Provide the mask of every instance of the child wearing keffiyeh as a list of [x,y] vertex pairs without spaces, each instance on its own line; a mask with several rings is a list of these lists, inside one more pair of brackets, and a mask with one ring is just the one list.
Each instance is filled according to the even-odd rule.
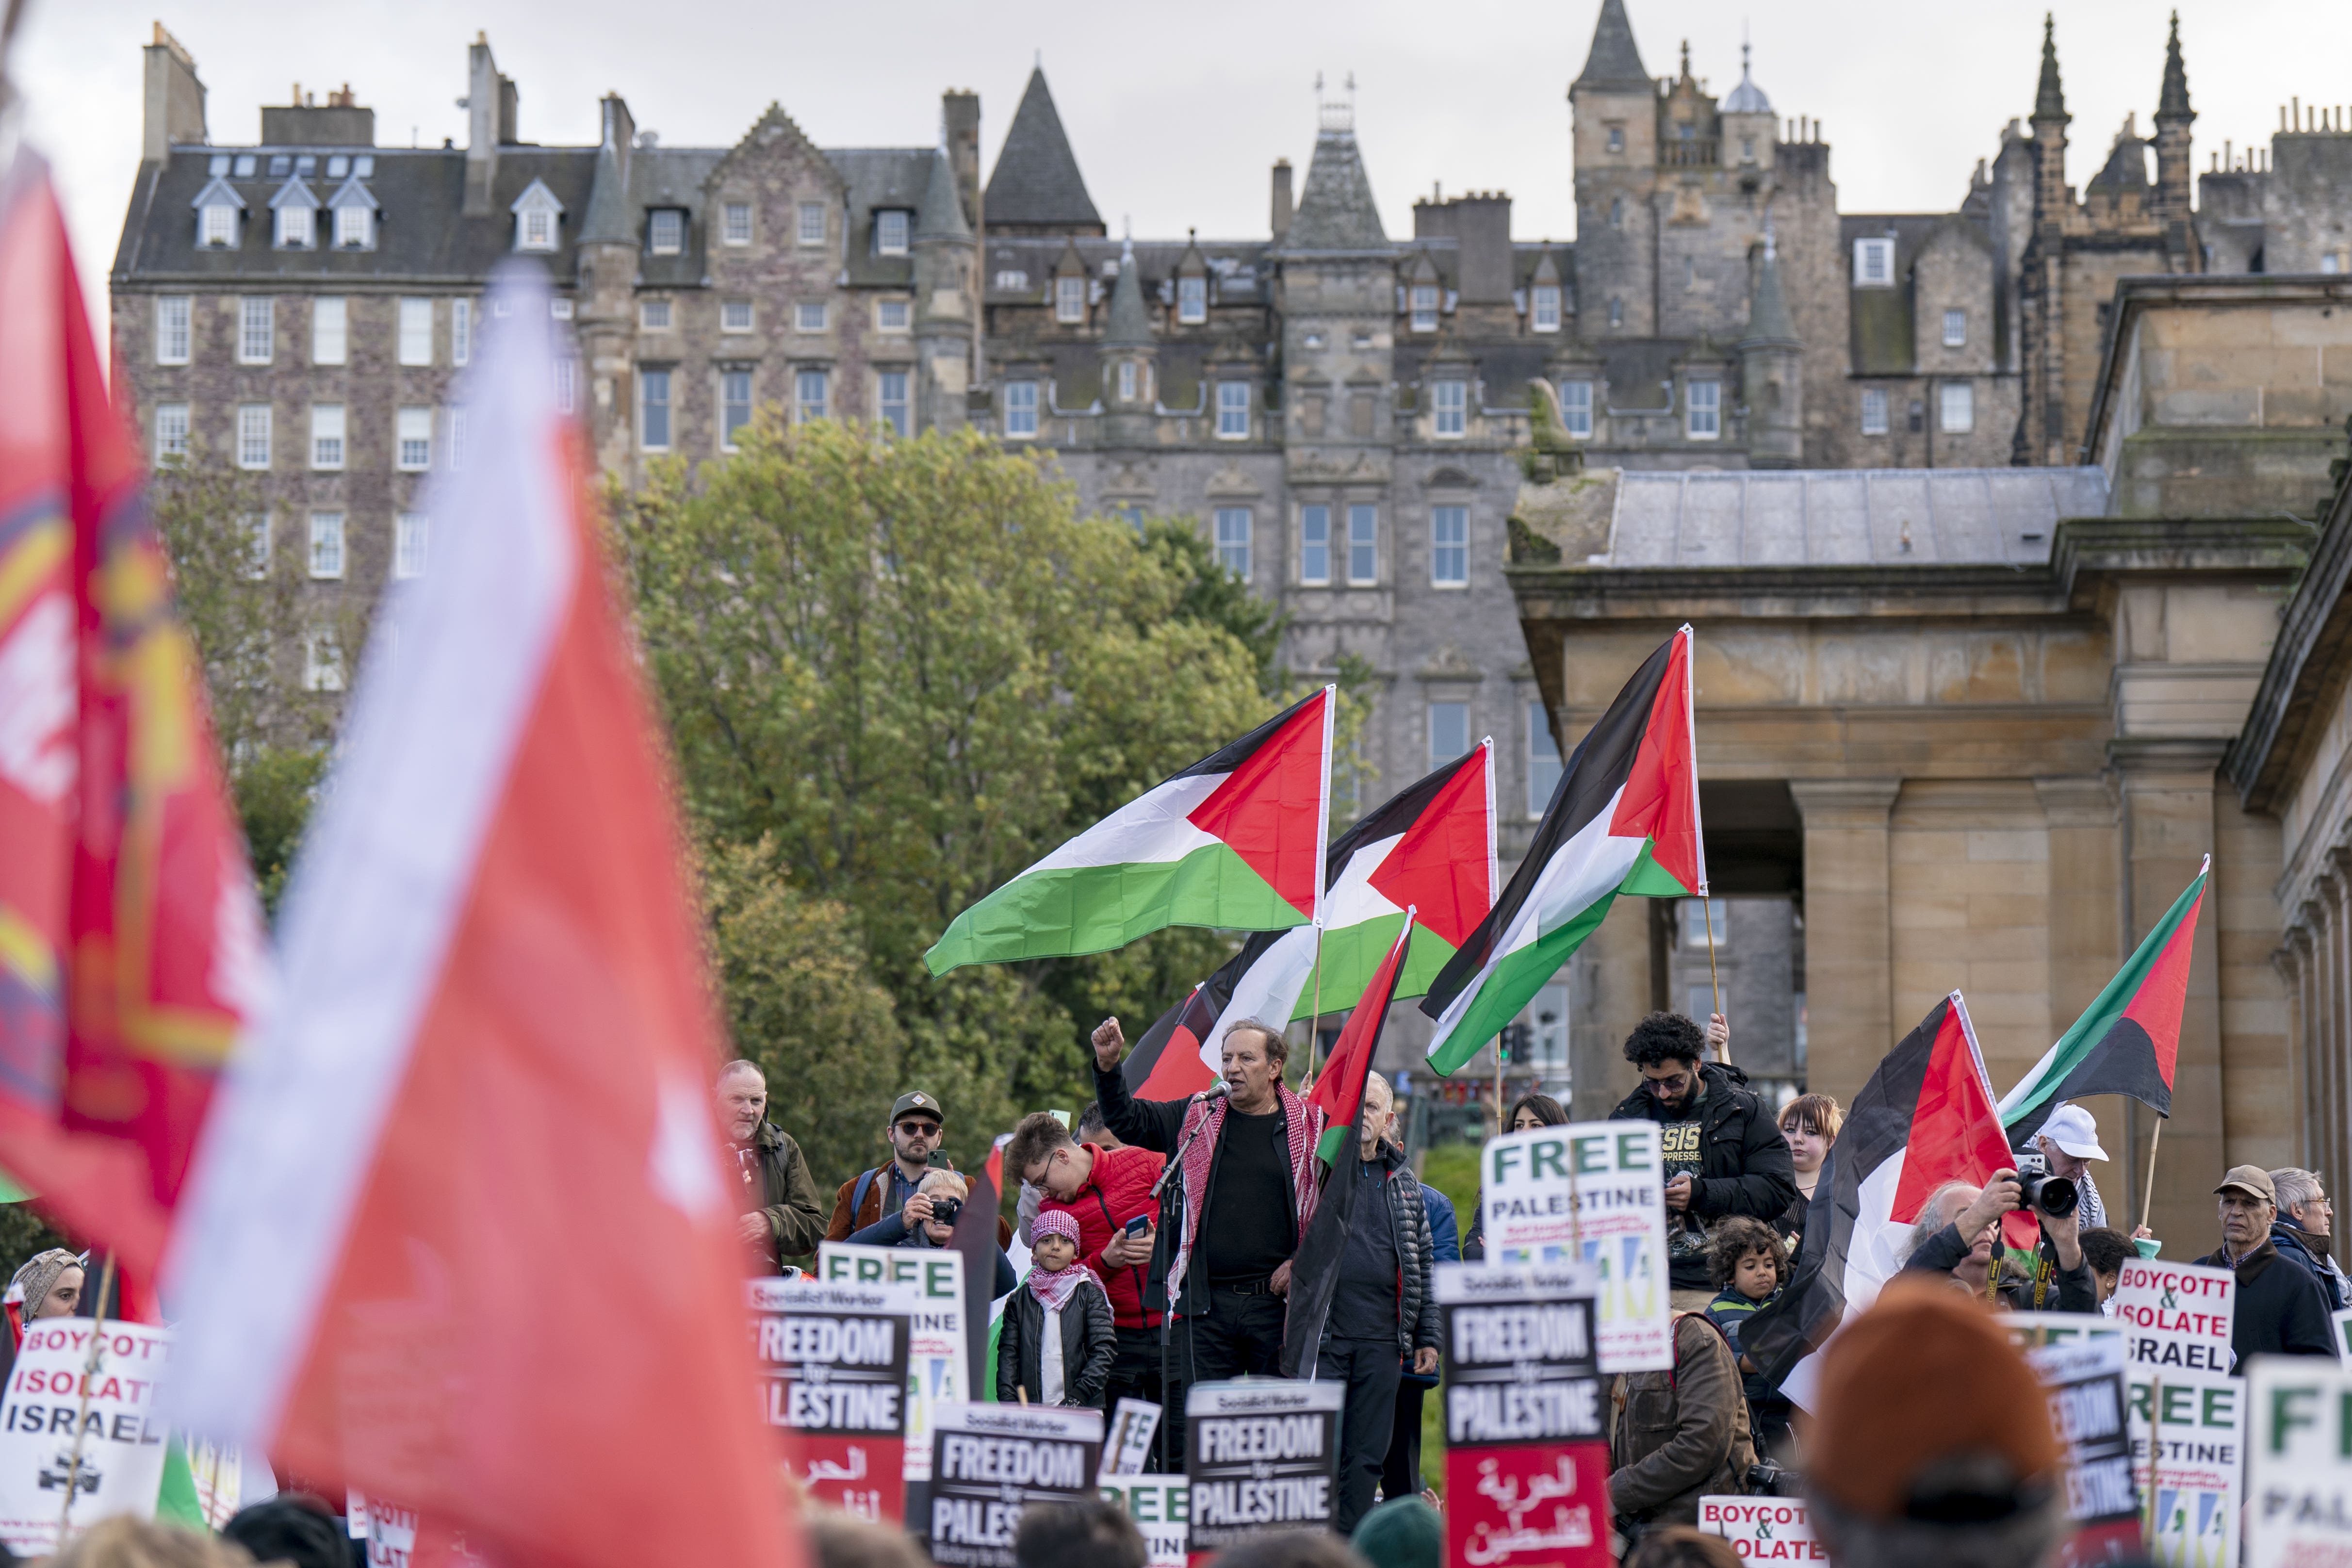
[[1032,1266],[1025,1285],[1005,1302],[999,1341],[997,1393],[998,1402],[1100,1408],[1116,1349],[1113,1313],[1106,1290],[1091,1270],[1076,1261],[1080,1242],[1078,1223],[1071,1214],[1058,1211],[1040,1214],[1033,1223]]

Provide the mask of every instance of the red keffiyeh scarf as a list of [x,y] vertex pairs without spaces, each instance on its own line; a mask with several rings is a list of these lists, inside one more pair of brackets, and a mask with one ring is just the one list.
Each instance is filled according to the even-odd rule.
[[[1185,1113],[1178,1142],[1186,1151],[1183,1160],[1183,1214],[1179,1243],[1167,1279],[1171,1304],[1178,1300],[1205,1205],[1212,1162],[1223,1128],[1229,1100],[1220,1098],[1208,1101],[1195,1101]],[[1325,1121],[1323,1112],[1284,1085],[1277,1085],[1278,1100],[1286,1121],[1297,1233],[1303,1239],[1317,1205],[1319,1191],[1315,1176],[1316,1145]]]

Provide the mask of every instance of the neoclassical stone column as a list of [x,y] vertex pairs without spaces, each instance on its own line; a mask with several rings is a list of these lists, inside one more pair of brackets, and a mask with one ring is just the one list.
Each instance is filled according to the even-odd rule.
[[[2228,1167],[2219,979],[2221,884],[2228,868],[2218,867],[2200,912],[2174,1079],[2171,1111],[2155,1157],[2155,1200],[2148,1222],[2167,1241],[2167,1256],[2194,1256],[2210,1250],[2216,1225],[2211,1188]],[[2225,741],[2122,736],[2109,744],[2121,788],[2126,951],[2154,928],[2214,848],[2216,774]],[[2155,1119],[2135,1105],[2136,1152],[2145,1160]],[[2146,1166],[2134,1162],[2134,1213],[2146,1185]]]
[[1897,777],[1791,781],[1790,787],[1803,821],[1808,1087],[1848,1105],[1900,1033],[1892,1016],[1888,820],[1902,783]]
[[2312,942],[2309,929],[2300,916],[2285,932],[2272,959],[2286,984],[2290,1011],[2288,1026],[2290,1082],[2294,1086],[2295,1119],[2294,1126],[2295,1163],[2315,1167],[2319,1142],[2315,1121],[2316,1064],[2311,1043],[2313,1022],[2311,1002]]

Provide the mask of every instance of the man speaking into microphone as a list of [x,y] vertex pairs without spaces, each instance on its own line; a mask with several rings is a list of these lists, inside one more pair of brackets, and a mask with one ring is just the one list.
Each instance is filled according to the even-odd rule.
[[1120,1068],[1127,1044],[1116,1017],[1093,1031],[1097,1096],[1105,1125],[1122,1142],[1169,1155],[1161,1236],[1175,1237],[1165,1274],[1177,1311],[1189,1330],[1189,1355],[1171,1383],[1277,1375],[1292,1258],[1318,1203],[1315,1152],[1324,1116],[1282,1082],[1287,1046],[1280,1031],[1257,1021],[1229,1025],[1220,1041],[1221,1079],[1211,1090],[1172,1102],[1132,1099]]

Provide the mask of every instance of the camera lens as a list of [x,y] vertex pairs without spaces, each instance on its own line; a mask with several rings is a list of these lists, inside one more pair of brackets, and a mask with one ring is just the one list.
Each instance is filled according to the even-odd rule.
[[950,1225],[955,1223],[961,1206],[961,1200],[947,1199],[936,1199],[932,1205],[932,1216],[935,1221]]

